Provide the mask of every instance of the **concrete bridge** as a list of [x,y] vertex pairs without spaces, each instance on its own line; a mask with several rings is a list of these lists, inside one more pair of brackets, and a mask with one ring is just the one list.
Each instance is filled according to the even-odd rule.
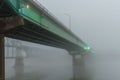
[[[73,57],[73,63],[75,60],[75,55],[81,55],[90,49],[91,48],[78,37],[70,31],[59,21],[46,9],[38,2],[35,1],[37,0],[1,0],[0,3],[0,66],[0,80],[4,80],[5,79],[4,72],[4,37],[8,37],[12,38],[26,41],[35,43],[40,44],[56,47],[66,49]],[[75,79],[75,74],[74,77]]]

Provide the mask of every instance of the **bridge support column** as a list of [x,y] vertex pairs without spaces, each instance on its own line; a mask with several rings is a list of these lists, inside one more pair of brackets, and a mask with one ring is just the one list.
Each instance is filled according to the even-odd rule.
[[26,54],[23,47],[22,48],[22,43],[20,41],[16,40],[12,40],[12,42],[11,42],[14,47],[15,49],[16,47],[15,53],[16,53],[15,57],[14,68],[15,76],[13,78],[16,80],[24,80],[24,59],[26,56]]
[[17,48],[16,49],[16,53],[15,66],[15,79],[18,80],[23,80],[24,78],[24,59],[22,47],[21,46]]
[[82,54],[81,55],[77,55],[76,58],[76,65],[77,63],[76,70],[77,70],[76,73],[76,80],[88,80],[88,73],[86,72],[85,61],[85,56],[87,55]]
[[0,34],[0,80],[5,80],[5,66],[4,53],[4,35],[2,34]]
[[85,80],[86,76],[85,75],[85,67],[84,56],[83,55],[79,55],[82,57],[78,57],[77,60],[77,69],[78,73],[77,71],[77,76],[78,80]]
[[72,55],[73,61],[72,65],[73,63],[73,80],[76,80],[76,61],[75,56],[77,55]]
[[24,25],[24,21],[22,17],[18,16],[14,16],[10,17],[4,17],[0,18],[0,33],[5,34],[13,32],[13,31],[23,25]]
[[19,27],[23,25],[24,25],[24,21],[22,17],[18,16],[13,16],[11,17],[1,17],[0,20],[0,80],[5,80],[5,61],[4,56],[5,58],[4,54],[5,56],[4,50],[5,46],[4,45],[4,35],[9,33],[14,32],[12,31]]
[[73,59],[73,79],[71,80],[86,80],[87,75],[86,77],[85,73],[86,75],[85,71],[85,68],[84,55],[76,55],[76,53],[71,55]]

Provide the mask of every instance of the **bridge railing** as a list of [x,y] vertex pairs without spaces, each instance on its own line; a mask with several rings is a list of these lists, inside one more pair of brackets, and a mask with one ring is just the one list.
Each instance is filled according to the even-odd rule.
[[[14,7],[15,11],[16,9],[17,14],[21,16],[25,19],[33,23],[34,23],[40,27],[52,33],[53,33],[58,36],[78,46],[83,49],[86,45],[83,41],[69,30],[58,20],[56,19],[58,18],[54,18],[56,17],[39,3],[41,2],[38,2],[35,0],[7,0],[12,7]],[[15,3],[19,3],[19,8],[14,5],[16,5]],[[21,2],[16,2],[19,1]],[[14,1],[14,3],[12,2]]]
[[39,7],[42,11],[43,9],[43,13],[44,11],[47,15],[48,16],[51,18],[60,25],[62,25],[62,29],[63,27],[66,31],[67,29],[67,33],[68,32],[74,36],[79,40],[79,38],[70,31],[58,18],[46,8],[41,4],[39,0],[33,0]]
[[60,21],[57,17],[46,8],[40,3],[41,2],[37,0],[33,0],[39,7],[45,14],[51,18],[56,22],[60,24],[58,25],[60,25],[64,26],[63,28],[67,29],[68,31],[70,30],[66,27],[65,27],[65,25],[61,22]]

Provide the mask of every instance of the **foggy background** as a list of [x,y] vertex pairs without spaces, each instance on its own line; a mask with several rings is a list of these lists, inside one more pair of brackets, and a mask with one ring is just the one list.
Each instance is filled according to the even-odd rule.
[[119,70],[120,64],[120,46],[119,48],[120,42],[120,36],[119,38],[120,30],[120,1],[118,0],[38,0],[49,10],[61,21],[69,28],[69,17],[64,14],[67,14],[71,16],[71,22],[72,28],[70,29],[84,41],[91,46],[94,50],[94,54],[91,54],[93,61],[92,63],[94,63],[94,68],[92,67],[93,69],[95,80],[120,80],[120,68]]
[[[13,39],[9,38],[6,38],[5,44],[6,42],[6,44],[13,43],[9,41],[17,42],[17,45],[22,44],[23,48],[25,52],[26,53],[21,55],[24,55],[24,61],[23,59],[24,65],[24,74],[25,78],[23,79],[20,76],[20,80],[61,80],[61,79],[64,80],[69,80],[71,79],[73,74],[72,71],[72,58],[68,53],[66,50],[58,48],[47,46],[42,45],[38,44],[32,43],[27,42]],[[16,53],[16,48],[7,47],[6,45],[5,50],[5,76],[6,80],[15,80],[14,77],[16,76],[15,65],[15,58],[17,54],[16,55],[17,51]],[[23,51],[22,53],[24,53]]]
[[[88,60],[86,61],[86,65],[89,71],[90,69],[91,73],[91,77],[93,77],[93,80],[120,80],[120,68],[119,70],[120,64],[120,49],[119,44],[120,46],[120,40],[119,36],[120,32],[120,5],[119,6],[120,2],[119,0],[39,0],[41,4],[42,4],[64,24],[65,24],[68,29],[69,29],[69,18],[66,14],[70,15],[71,17],[71,31],[81,38],[81,39],[92,47],[94,52],[90,54]],[[26,58],[25,61],[26,65],[25,69],[26,73],[32,73],[28,75],[30,75],[35,74],[43,74],[40,76],[46,77],[47,75],[47,80],[56,80],[64,78],[66,80],[70,79],[72,76],[72,58],[68,53],[68,52],[62,49],[61,49],[39,45],[39,48],[38,47],[38,45],[34,45],[30,43],[30,44],[25,42],[26,45],[32,45],[33,47],[33,52],[30,52],[33,57],[34,55],[34,57],[30,59]],[[12,60],[6,60],[6,66],[7,64],[6,72],[6,76],[9,77],[14,75],[14,68],[10,68],[15,65],[14,64],[14,60],[10,59]],[[36,66],[34,66],[30,64],[34,64]],[[34,46],[37,46],[37,48],[35,47],[34,49]],[[40,65],[37,64],[39,63]]]

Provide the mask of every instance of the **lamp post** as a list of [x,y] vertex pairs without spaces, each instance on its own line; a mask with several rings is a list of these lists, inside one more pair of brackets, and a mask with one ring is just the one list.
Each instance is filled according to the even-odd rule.
[[71,15],[66,13],[64,15],[68,16],[69,20],[69,28],[71,32]]

